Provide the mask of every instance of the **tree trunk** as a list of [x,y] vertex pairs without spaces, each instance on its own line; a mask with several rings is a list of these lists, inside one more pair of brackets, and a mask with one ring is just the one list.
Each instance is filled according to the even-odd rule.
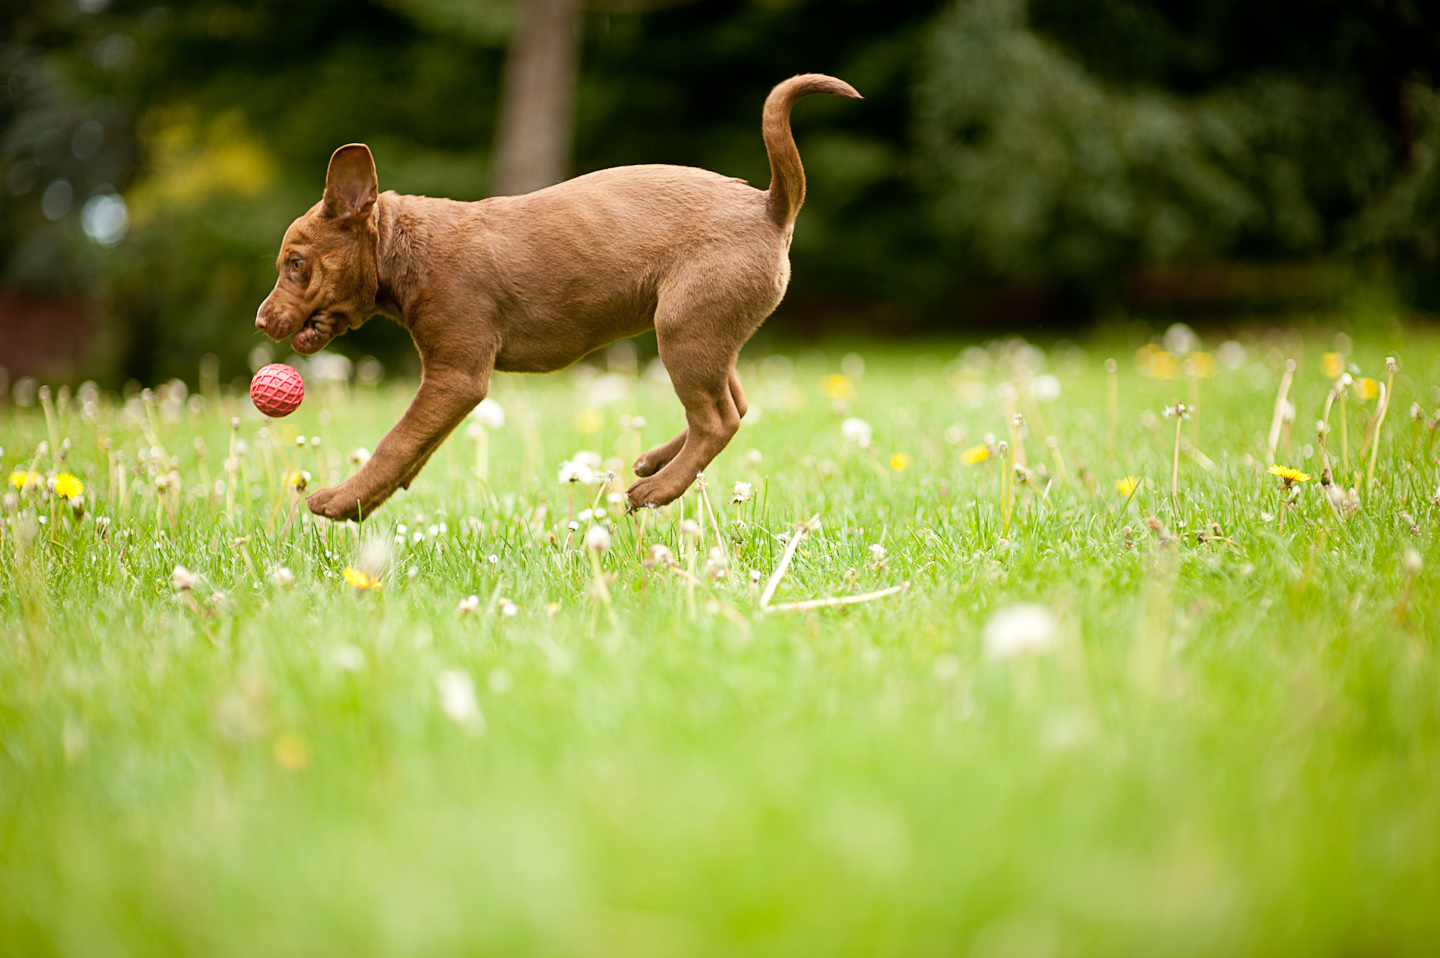
[[582,0],[524,0],[519,30],[509,49],[503,81],[502,104],[495,155],[492,194],[515,195],[552,185],[565,177],[570,157],[572,134],[572,108],[578,61],[577,20]]

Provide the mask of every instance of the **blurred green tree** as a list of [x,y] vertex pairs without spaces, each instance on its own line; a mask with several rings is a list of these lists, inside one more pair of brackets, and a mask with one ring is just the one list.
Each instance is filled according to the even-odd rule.
[[[786,329],[945,327],[956,323],[958,296],[991,283],[1071,290],[1079,302],[1107,296],[1137,266],[1215,261],[1372,260],[1433,283],[1440,260],[1440,8],[1414,0],[1279,0],[1258,6],[1227,0],[630,0],[254,0],[190,0],[161,7],[146,0],[39,0],[0,9],[0,305],[29,296],[85,300],[97,318],[91,371],[148,380],[194,373],[201,352],[219,352],[227,377],[244,374],[254,310],[273,280],[273,256],[284,226],[318,197],[329,152],[344,142],[367,141],[376,152],[383,188],[469,199],[535,185],[506,177],[505,165],[542,180],[624,163],[665,162],[707,167],[765,185],[768,173],[757,124],[770,85],[798,71],[830,72],[851,81],[867,98],[856,104],[807,99],[792,118],[812,186],[795,238]],[[554,2],[538,82],[520,81],[524,15]],[[403,333],[375,323],[336,344],[342,350],[403,349]]]

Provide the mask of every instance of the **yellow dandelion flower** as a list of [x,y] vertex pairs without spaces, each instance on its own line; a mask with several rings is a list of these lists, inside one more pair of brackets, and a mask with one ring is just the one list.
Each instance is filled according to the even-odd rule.
[[599,432],[603,425],[603,415],[598,409],[587,408],[581,410],[576,416],[576,425],[580,432],[587,434]]
[[1114,486],[1117,492],[1120,496],[1128,499],[1134,492],[1139,485],[1141,480],[1136,477],[1127,477],[1114,482]]
[[1136,355],[1136,363],[1141,374],[1151,378],[1164,379],[1175,379],[1179,371],[1179,364],[1175,356],[1154,343],[1140,347]]
[[28,472],[21,470],[16,470],[11,473],[9,477],[9,483],[17,489],[23,489],[30,477]]
[[68,500],[72,499],[84,493],[84,487],[82,481],[68,473],[61,473],[55,477],[54,490],[56,494]]
[[309,765],[312,757],[311,746],[303,736],[295,732],[287,732],[280,735],[275,741],[273,747],[273,756],[278,765],[293,772],[302,770]]
[[1301,483],[1310,481],[1311,476],[1297,469],[1276,464],[1269,467],[1269,473],[1276,476],[1287,486],[1297,482]]
[[831,374],[824,377],[822,384],[822,389],[827,398],[834,400],[841,400],[849,398],[854,394],[854,388],[850,379],[842,374]]
[[966,465],[975,465],[985,461],[990,457],[990,451],[987,445],[982,444],[967,449],[962,455],[962,459]]
[[371,589],[378,591],[381,587],[381,580],[361,570],[348,566],[343,573],[345,583],[350,586],[360,591]]
[[1361,401],[1375,399],[1378,395],[1378,384],[1375,379],[1368,377],[1363,377],[1355,381],[1355,390],[1357,396]]
[[1337,379],[1345,372],[1345,366],[1343,358],[1337,353],[1333,352],[1328,352],[1322,357],[1321,364],[1322,371],[1325,376],[1332,379]]
[[897,452],[890,457],[889,464],[893,471],[900,472],[906,470],[910,464],[910,457],[904,453]]

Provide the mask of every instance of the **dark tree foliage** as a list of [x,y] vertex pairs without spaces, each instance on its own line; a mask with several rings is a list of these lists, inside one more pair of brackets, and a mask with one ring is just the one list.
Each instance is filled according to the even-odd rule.
[[[1135,269],[1168,264],[1296,260],[1380,264],[1402,277],[1433,277],[1440,265],[1440,7],[1415,0],[1277,0],[1259,5],[1223,0],[700,0],[681,3],[592,0],[582,17],[572,173],[639,161],[699,165],[765,185],[768,171],[758,129],[761,103],[772,84],[799,71],[841,75],[867,97],[858,103],[811,98],[798,105],[793,122],[812,187],[796,233],[783,328],[876,332],[986,321],[954,306],[977,288],[1067,289],[1075,302],[1103,300]],[[273,277],[273,257],[284,226],[318,197],[329,152],[344,142],[367,141],[375,151],[383,187],[473,200],[489,190],[504,53],[522,0],[198,0],[161,5],[133,0],[13,0],[0,11],[0,325],[26,313],[13,303],[58,298],[83,303],[97,322],[90,366],[107,377],[192,375],[199,354],[216,351],[234,376],[257,341],[250,322]],[[403,333],[371,323],[340,349],[402,349]]]

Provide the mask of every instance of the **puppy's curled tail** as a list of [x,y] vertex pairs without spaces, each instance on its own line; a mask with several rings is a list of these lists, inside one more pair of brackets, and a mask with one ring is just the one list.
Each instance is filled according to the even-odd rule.
[[771,167],[772,179],[767,195],[769,212],[774,221],[784,229],[792,226],[804,201],[806,188],[804,171],[791,130],[789,120],[792,106],[798,99],[812,93],[822,92],[846,98],[859,99],[860,95],[852,86],[836,78],[821,74],[801,74],[784,81],[774,88],[767,98],[763,110],[762,131]]

